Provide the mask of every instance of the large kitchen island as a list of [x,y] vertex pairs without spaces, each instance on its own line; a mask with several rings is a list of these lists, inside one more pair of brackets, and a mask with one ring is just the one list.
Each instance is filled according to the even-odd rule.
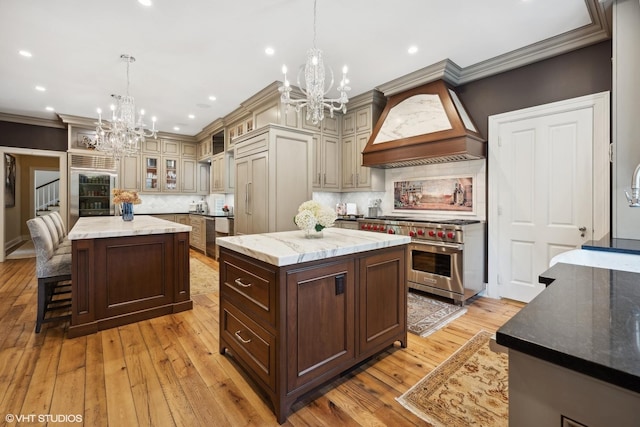
[[297,399],[375,354],[398,342],[405,348],[407,341],[407,325],[406,246],[410,241],[410,237],[333,228],[323,230],[324,237],[320,239],[306,239],[303,231],[294,231],[218,238],[220,248],[220,353],[230,353],[273,404],[275,415],[280,423],[285,421],[291,406]]
[[82,217],[67,235],[72,244],[72,317],[68,332],[69,337],[84,335],[101,330],[163,315],[191,309],[189,273],[189,226],[144,215],[135,217],[134,221],[124,221],[119,217]]

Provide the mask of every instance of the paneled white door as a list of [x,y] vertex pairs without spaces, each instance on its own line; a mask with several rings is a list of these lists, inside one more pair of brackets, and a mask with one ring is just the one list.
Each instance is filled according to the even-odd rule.
[[[553,103],[548,111],[538,108],[529,114],[515,113],[512,120],[503,120],[494,128],[498,143],[490,146],[489,179],[490,203],[494,216],[489,215],[490,245],[494,247],[493,273],[490,264],[490,277],[495,279],[500,297],[528,302],[545,288],[538,281],[538,276],[548,268],[550,259],[562,252],[580,247],[585,241],[601,237],[603,225],[599,217],[597,228],[593,217],[600,214],[595,204],[603,202],[600,196],[593,197],[596,190],[593,174],[598,170],[598,180],[602,167],[594,168],[594,164],[604,162],[608,167],[608,156],[594,160],[594,154],[602,157],[602,151],[594,150],[597,134],[600,138],[600,129],[595,126],[594,106],[587,104],[558,109]],[[596,187],[601,191],[601,183]]]

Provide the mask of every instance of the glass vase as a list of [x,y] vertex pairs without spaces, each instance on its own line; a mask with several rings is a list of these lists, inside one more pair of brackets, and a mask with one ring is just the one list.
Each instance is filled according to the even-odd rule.
[[133,204],[131,203],[123,202],[121,206],[122,214],[122,219],[125,221],[131,221],[134,219]]
[[322,238],[323,236],[323,230],[317,231],[315,229],[311,229],[309,230],[305,230],[305,237],[309,239],[313,239]]

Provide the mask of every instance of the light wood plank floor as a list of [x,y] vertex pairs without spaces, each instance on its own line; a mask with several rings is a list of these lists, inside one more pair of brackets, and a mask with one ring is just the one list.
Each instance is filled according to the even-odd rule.
[[[162,426],[274,426],[278,425],[267,401],[259,395],[229,357],[220,355],[218,349],[218,293],[194,296],[194,310],[100,332],[89,336],[67,339],[64,324],[45,324],[40,334],[34,334],[37,286],[34,258],[0,262],[0,415],[4,422],[6,415],[81,415],[86,426],[128,426],[139,425]],[[284,426],[408,426],[427,425],[394,400],[432,370],[480,330],[495,331],[524,306],[512,301],[476,298],[468,306],[468,313],[425,339],[409,334],[408,348],[393,347],[296,403]],[[217,263],[192,250],[191,255],[217,269]]]

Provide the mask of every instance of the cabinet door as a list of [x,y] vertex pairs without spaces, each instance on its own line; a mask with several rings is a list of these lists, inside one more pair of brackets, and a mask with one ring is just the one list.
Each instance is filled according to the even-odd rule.
[[312,170],[312,186],[315,188],[322,188],[322,167],[323,159],[321,139],[319,134],[314,134],[312,138],[313,155]]
[[343,189],[356,187],[355,157],[356,149],[356,140],[355,136],[348,136],[343,138],[342,143],[342,187]]
[[162,154],[164,155],[175,156],[179,156],[180,154],[180,142],[176,141],[169,140],[163,139],[162,142]]
[[149,139],[145,139],[142,143],[142,151],[143,153],[152,154],[161,154],[161,141],[160,139],[152,138],[147,138]]
[[142,191],[148,192],[152,192],[160,191],[160,187],[158,177],[161,173],[160,166],[160,158],[156,156],[143,156],[143,186]]
[[358,133],[366,131],[372,131],[372,114],[371,107],[367,106],[359,109],[355,111],[355,132]]
[[356,187],[361,188],[367,188],[371,187],[371,168],[362,165],[363,163],[362,152],[367,144],[370,133],[368,132],[356,134],[355,154],[353,154],[354,162],[354,169],[356,172]]
[[234,225],[236,234],[249,234],[248,213],[248,183],[250,179],[250,164],[248,158],[244,158],[236,163],[236,178],[235,203],[234,213],[235,221]]
[[129,190],[141,190],[140,181],[141,173],[140,156],[136,155],[137,156],[125,157],[122,158],[120,164],[120,183],[117,185],[121,188]]
[[197,177],[198,185],[198,192],[203,193],[210,193],[210,174],[211,166],[207,163],[198,163],[198,172],[197,170],[198,178]]
[[179,169],[181,174],[180,177],[180,183],[181,191],[187,193],[193,193],[197,192],[197,163],[195,159],[181,159],[181,166]]
[[186,158],[191,158],[195,159],[197,156],[197,144],[195,143],[186,142],[182,142],[181,147],[181,157]]
[[359,354],[377,351],[387,345],[394,336],[406,343],[406,322],[407,290],[405,276],[405,265],[406,252],[404,248],[397,249],[360,259],[359,266],[358,300],[359,308]]
[[343,123],[342,124],[342,130],[343,135],[349,135],[355,133],[355,112],[353,111],[348,111],[342,118]]
[[163,182],[162,191],[169,192],[179,192],[178,179],[178,158],[163,158]]
[[286,320],[287,346],[287,392],[291,392],[324,374],[327,378],[345,368],[345,365],[355,358],[355,275],[354,260],[324,264],[315,267],[287,272],[286,290],[287,294]]
[[212,178],[211,179],[212,192],[224,192],[225,186],[224,180],[225,174],[225,161],[224,156],[226,155],[223,153],[217,155],[212,158],[211,169],[212,169],[211,174]]
[[322,172],[322,187],[329,189],[337,189],[340,185],[339,179],[341,166],[339,161],[340,157],[340,141],[338,137],[330,136],[326,136],[322,135],[322,154],[321,158],[323,163]]
[[264,233],[269,232],[268,214],[269,202],[269,187],[268,164],[268,156],[266,152],[251,157],[250,161],[251,169],[251,178],[249,182],[249,213],[250,233]]

